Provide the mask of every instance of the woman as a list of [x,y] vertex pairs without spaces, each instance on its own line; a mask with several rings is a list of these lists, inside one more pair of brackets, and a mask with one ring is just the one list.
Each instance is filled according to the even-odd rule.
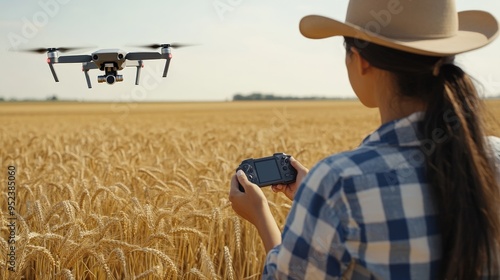
[[[499,256],[500,222],[498,213],[500,170],[500,139],[486,136],[481,121],[481,101],[469,76],[453,63],[454,55],[485,46],[495,38],[498,32],[498,23],[489,13],[478,11],[456,12],[454,0],[408,0],[350,0],[345,23],[319,16],[308,16],[302,19],[300,29],[304,36],[315,39],[344,35],[346,50],[346,65],[352,88],[364,106],[379,108],[382,125],[367,137],[357,149],[333,155],[319,162],[310,172],[294,159],[291,164],[298,170],[297,183],[286,186],[273,186],[273,190],[282,192],[294,201],[281,235],[270,211],[264,194],[240,172],[233,176],[229,195],[234,211],[256,226],[268,253],[263,275],[264,279],[335,279],[343,276],[356,279],[479,279],[484,277],[495,278],[499,276]],[[245,188],[245,193],[239,192],[238,181]]]

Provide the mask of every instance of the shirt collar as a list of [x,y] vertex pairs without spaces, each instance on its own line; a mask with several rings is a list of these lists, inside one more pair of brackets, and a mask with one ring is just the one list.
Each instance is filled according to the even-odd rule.
[[425,113],[423,112],[416,112],[406,117],[391,121],[382,125],[375,131],[369,135],[363,140],[362,145],[375,146],[385,145],[394,146],[421,146],[421,138],[418,127],[419,126],[419,122],[423,120]]

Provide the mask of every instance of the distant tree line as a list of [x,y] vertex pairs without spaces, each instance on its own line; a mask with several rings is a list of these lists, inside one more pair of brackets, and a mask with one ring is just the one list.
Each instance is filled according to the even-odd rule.
[[233,95],[233,101],[259,101],[280,100],[325,100],[329,99],[333,100],[346,99],[351,99],[349,98],[338,98],[316,97],[304,97],[284,96],[280,96],[272,94],[255,93],[251,93],[246,95],[241,94],[237,94]]
[[[245,95],[239,93],[233,95],[233,101],[259,101],[282,100],[347,100],[353,98],[339,97],[302,97],[284,96],[280,96],[272,94],[266,94],[256,92]],[[500,95],[488,97],[485,99],[500,99]]]
[[3,97],[0,97],[0,102],[34,102],[49,101],[53,102],[55,101],[59,101],[58,97],[56,95],[52,95],[43,100],[37,99],[21,99],[19,100],[15,98],[8,99],[8,100]]

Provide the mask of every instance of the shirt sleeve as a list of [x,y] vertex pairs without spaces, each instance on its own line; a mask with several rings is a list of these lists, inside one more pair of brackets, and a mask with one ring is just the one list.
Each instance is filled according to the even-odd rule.
[[286,221],[282,236],[282,243],[269,252],[266,259],[262,279],[305,279],[307,274],[307,279],[338,279],[349,265],[351,258],[345,247],[346,228],[344,224],[346,212],[341,193],[341,184],[336,176],[336,172],[332,171],[329,165],[325,163],[319,163],[309,174],[298,190],[296,197]]
[[494,155],[496,158],[497,162],[500,162],[500,138],[491,136],[489,138],[488,136],[489,143],[493,151]]
[[500,138],[491,136],[489,137],[488,138],[490,147],[491,147],[493,154],[494,160],[495,158],[495,163],[497,174],[497,179],[500,183]]

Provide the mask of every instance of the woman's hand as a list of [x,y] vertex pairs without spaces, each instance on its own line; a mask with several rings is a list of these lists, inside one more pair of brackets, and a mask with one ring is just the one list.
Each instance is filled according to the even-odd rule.
[[[247,178],[243,171],[240,170],[232,177],[229,195],[229,200],[231,201],[233,210],[244,219],[255,225],[261,220],[263,215],[266,215],[266,211],[270,211],[268,204],[267,199],[261,189],[257,185],[250,182]],[[246,192],[241,192],[238,188],[238,181],[244,189]]]
[[297,175],[296,180],[294,183],[286,185],[273,185],[271,189],[275,192],[280,192],[284,193],[286,197],[293,201],[295,194],[303,179],[308,173],[309,169],[305,168],[302,164],[295,159],[296,158],[291,157],[290,160],[291,165],[297,170]]
[[[269,207],[267,199],[261,189],[257,185],[250,182],[247,178],[243,171],[240,170],[232,177],[231,182],[229,196],[229,200],[231,201],[233,210],[239,215],[254,225],[257,229],[267,252],[277,245],[281,244],[281,234]],[[238,181],[245,190],[244,194],[238,188]]]

